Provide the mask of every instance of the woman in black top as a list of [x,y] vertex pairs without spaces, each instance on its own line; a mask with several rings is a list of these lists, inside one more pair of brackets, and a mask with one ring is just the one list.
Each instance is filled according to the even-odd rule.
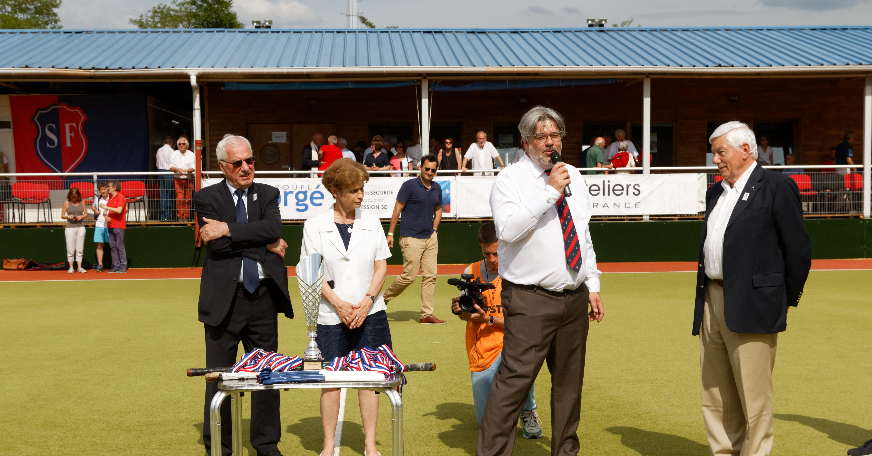
[[437,157],[438,163],[438,168],[441,170],[459,170],[461,163],[460,156],[461,158],[460,148],[453,148],[454,143],[452,138],[446,138],[444,141],[444,145],[442,149],[440,149]]
[[372,139],[371,143],[372,153],[365,158],[363,163],[367,170],[372,171],[383,171],[392,169],[390,162],[390,154],[383,150],[383,143],[380,137],[377,136]]

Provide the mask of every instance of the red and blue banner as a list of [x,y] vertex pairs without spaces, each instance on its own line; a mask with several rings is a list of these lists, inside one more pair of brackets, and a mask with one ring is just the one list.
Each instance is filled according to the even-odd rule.
[[119,172],[148,171],[148,127],[146,101],[145,95],[108,95],[10,96],[15,150],[16,173]]

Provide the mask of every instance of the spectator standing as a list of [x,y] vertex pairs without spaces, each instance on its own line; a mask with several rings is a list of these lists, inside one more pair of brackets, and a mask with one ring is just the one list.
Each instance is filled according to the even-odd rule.
[[179,149],[174,151],[172,155],[170,171],[174,172],[174,178],[176,197],[176,203],[177,209],[176,213],[178,220],[191,220],[191,200],[193,189],[193,180],[196,163],[196,159],[194,153],[189,150],[189,144],[188,139],[185,135],[181,135],[178,140],[177,143]]
[[[621,141],[616,143],[618,151],[613,157],[611,164],[606,166],[617,169],[622,168],[631,168],[635,167],[635,160],[630,155],[628,151],[630,145],[628,141]],[[630,171],[616,171],[620,174],[628,174]]]
[[774,165],[774,157],[773,148],[769,144],[769,139],[768,135],[760,135],[760,143],[758,146],[758,158],[757,162],[762,165]]
[[[471,374],[472,391],[477,422],[481,425],[486,401],[491,389],[492,379],[502,363],[502,358],[504,317],[501,302],[502,280],[499,275],[498,242],[493,222],[486,222],[479,231],[478,239],[485,260],[470,264],[463,273],[472,275],[474,280],[493,284],[496,288],[482,292],[485,310],[475,304],[473,312],[460,312],[459,298],[452,298],[452,312],[466,322],[465,340]],[[527,395],[521,414],[522,433],[525,438],[539,438],[542,434],[536,409],[534,384]]]
[[410,160],[413,167],[410,169],[419,169],[420,163],[422,156],[422,147],[420,144],[419,136],[416,132],[413,136],[413,141],[409,140],[404,141],[406,155],[410,157]]
[[[95,199],[92,208],[93,214],[95,221],[95,228],[93,241],[96,243],[96,255],[97,261],[96,272],[103,272],[104,269],[103,264],[104,248],[105,244],[110,242],[106,219],[105,212],[100,209],[102,205],[107,205],[109,201],[109,185],[106,181],[98,183],[98,188],[100,193],[100,197]],[[111,263],[111,251],[110,253],[110,265]]]
[[324,143],[324,136],[320,133],[315,133],[312,138],[311,142],[303,148],[302,155],[302,170],[307,170],[316,171],[320,165],[320,161],[318,152]]
[[[67,198],[63,205],[61,217],[66,220],[65,231],[64,229],[66,243],[67,257],[69,264],[68,274],[76,272],[84,273],[88,272],[82,266],[83,251],[85,238],[85,231],[84,220],[87,215],[79,188],[70,188],[67,195]],[[74,259],[78,264],[78,269],[74,269]]]
[[444,147],[439,150],[437,158],[437,165],[439,170],[460,170],[461,159],[460,148],[455,148],[453,139],[449,137],[444,140]]
[[[385,345],[392,348],[392,343],[385,303],[381,293],[387,270],[386,259],[392,255],[383,236],[383,228],[377,216],[361,211],[360,207],[364,196],[364,184],[370,178],[361,164],[348,160],[339,160],[325,171],[322,183],[336,200],[332,208],[305,221],[301,254],[301,260],[314,253],[322,254],[324,263],[324,283],[321,294],[316,341],[327,361],[367,347],[373,349]],[[320,403],[324,437],[322,455],[333,455],[335,443],[334,437],[338,421],[341,397],[339,388],[322,389]],[[376,435],[378,412],[378,397],[375,392],[360,389],[358,393],[365,444],[365,454],[377,456]]]
[[[171,221],[173,208],[173,175],[167,174],[157,176],[159,182],[160,194],[160,217],[161,221]],[[157,150],[156,155],[156,169],[159,171],[171,172],[174,150],[172,146],[174,142],[172,136],[166,136],[162,147]]]
[[396,150],[395,149],[392,141],[388,139],[384,139],[383,142],[383,148],[392,156],[396,154]]
[[429,137],[429,153],[432,154],[436,153],[436,151],[440,150],[441,147],[440,142],[437,138],[433,137]]
[[[586,159],[585,168],[604,168],[604,153],[603,148],[605,144],[605,139],[602,137],[596,137],[592,146],[587,149],[586,154]],[[587,171],[586,174],[592,175],[603,174],[596,171]]]
[[[405,151],[405,145],[402,143],[398,143],[396,147],[397,154],[391,157],[390,162],[393,170],[404,170],[408,171],[412,170],[411,159]],[[408,176],[408,173],[394,173],[390,175],[394,177]]]
[[101,204],[100,208],[104,211],[104,216],[108,217],[107,223],[109,230],[109,237],[111,253],[113,260],[113,268],[108,273],[127,273],[127,261],[125,245],[125,238],[127,206],[126,199],[122,193],[121,184],[117,179],[110,182],[110,197],[108,203]]
[[348,146],[346,138],[338,138],[337,146],[341,148],[342,156],[344,158],[348,158],[357,161],[354,151],[348,149]]
[[[618,143],[626,140],[626,132],[622,129],[617,129],[615,132],[615,141],[608,144],[605,150],[605,163],[611,163],[615,155],[619,152],[618,147]],[[627,141],[628,145],[627,152],[633,160],[638,161],[639,154],[635,146],[631,141]],[[615,166],[616,168],[622,166]]]
[[364,141],[358,141],[353,148],[353,151],[355,155],[355,160],[360,163],[362,163],[365,156],[365,151],[368,147]]
[[[853,165],[853,149],[854,135],[853,131],[847,131],[843,136],[843,142],[836,146],[835,151],[835,165]],[[851,168],[836,168],[836,171],[841,175],[847,174],[851,172]]]
[[434,181],[437,169],[437,158],[431,154],[424,157],[421,164],[421,171],[418,178],[405,181],[398,192],[386,239],[389,247],[394,247],[394,232],[401,213],[403,221],[400,228],[400,244],[403,256],[403,273],[393,281],[384,294],[386,304],[401,294],[415,279],[420,268],[422,275],[420,324],[443,324],[447,323],[433,316],[435,286],[437,267],[438,241],[437,233],[442,214],[442,192],[440,184]]
[[337,136],[330,135],[327,140],[328,144],[322,146],[318,152],[320,163],[318,170],[323,171],[327,169],[332,163],[341,158],[343,154],[341,149],[337,146],[338,140]]
[[520,162],[525,154],[526,154],[526,142],[522,140],[520,145],[518,149],[516,150],[514,155],[510,164],[514,164]]
[[[376,139],[377,137],[379,141],[381,145],[381,147],[380,145],[382,151],[387,152],[389,152],[385,150],[385,145],[383,137],[379,135],[375,135],[371,141]],[[364,152],[363,157],[363,158],[364,163],[368,156],[372,154],[373,150],[371,146],[368,146]]]
[[384,150],[381,136],[375,135],[372,140],[370,148],[373,152],[366,156],[363,165],[370,171],[382,171],[391,169],[390,158],[389,153]]
[[[498,160],[502,169],[506,167],[499,153],[491,142],[487,141],[487,134],[483,131],[478,131],[476,137],[476,142],[470,145],[463,159],[461,167],[463,171],[467,171],[467,164],[471,161],[471,165],[474,170],[483,169],[494,169],[494,159]],[[479,175],[493,176],[493,173],[475,173]]]

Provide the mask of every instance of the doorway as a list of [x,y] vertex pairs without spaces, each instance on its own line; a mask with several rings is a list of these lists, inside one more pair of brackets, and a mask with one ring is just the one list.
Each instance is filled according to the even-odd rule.
[[302,154],[303,148],[311,143],[313,136],[317,133],[322,133],[326,144],[326,139],[335,132],[335,124],[331,123],[301,123],[292,125],[291,158],[291,165],[293,170],[302,170]]
[[256,166],[258,171],[277,171],[290,170],[292,165],[292,157],[289,139],[291,129],[291,125],[287,123],[279,123],[275,124],[247,124],[247,137],[251,143],[253,155],[256,159]]

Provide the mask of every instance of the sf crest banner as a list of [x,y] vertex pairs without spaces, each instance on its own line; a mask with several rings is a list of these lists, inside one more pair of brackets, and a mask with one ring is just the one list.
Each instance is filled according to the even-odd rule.
[[145,95],[114,95],[10,96],[17,173],[51,173],[129,171],[146,171],[148,167],[148,127]]

